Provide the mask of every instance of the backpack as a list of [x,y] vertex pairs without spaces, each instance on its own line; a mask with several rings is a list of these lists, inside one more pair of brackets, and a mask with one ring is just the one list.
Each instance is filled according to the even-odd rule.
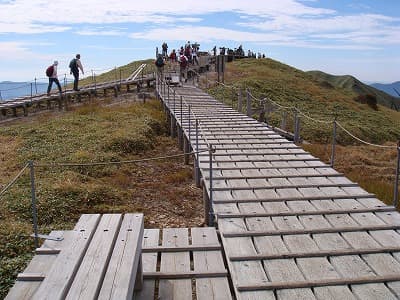
[[53,74],[54,70],[54,66],[53,65],[49,66],[46,70],[46,75],[47,77],[51,77]]
[[77,69],[76,60],[75,58],[71,60],[69,64],[69,68],[72,70],[76,70]]
[[161,67],[164,66],[164,61],[162,57],[160,57],[162,56],[158,57],[155,63],[155,64],[157,67]]
[[186,69],[187,63],[188,61],[186,56],[182,55],[180,57],[180,67],[184,69],[185,67]]

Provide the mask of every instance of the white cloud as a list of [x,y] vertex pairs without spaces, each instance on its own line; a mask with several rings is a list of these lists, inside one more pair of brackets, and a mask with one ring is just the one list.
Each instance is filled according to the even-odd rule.
[[[37,27],[46,31],[45,24],[74,24],[87,23],[91,24],[131,23],[140,23],[149,22],[158,24],[172,22],[178,17],[185,17],[227,11],[250,15],[274,15],[278,14],[291,15],[317,15],[334,13],[330,10],[310,7],[293,0],[263,1],[253,5],[241,0],[200,1],[190,2],[184,2],[174,5],[167,1],[156,0],[152,1],[138,1],[114,0],[111,5],[107,0],[65,1],[27,0],[16,0],[12,2],[0,3],[0,19],[5,24],[13,24],[20,28],[26,28],[30,34],[33,28]],[[192,18],[185,21],[193,22],[198,20]],[[21,32],[19,31],[4,31],[0,28],[0,32]]]
[[179,26],[181,27],[176,27],[172,30],[167,28],[159,28],[150,30],[146,32],[133,33],[129,36],[133,38],[152,40],[160,40],[181,41],[189,36],[191,40],[200,42],[223,41],[230,40],[228,41],[243,42],[245,41],[250,42],[266,42],[264,41],[287,42],[293,40],[292,38],[278,34],[263,33],[259,33],[240,31],[221,28],[200,26],[197,27],[193,26]]

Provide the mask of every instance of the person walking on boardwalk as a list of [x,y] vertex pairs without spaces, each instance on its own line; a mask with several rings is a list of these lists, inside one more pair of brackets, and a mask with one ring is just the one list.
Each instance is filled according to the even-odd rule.
[[54,61],[54,63],[46,69],[46,74],[49,78],[49,82],[47,90],[47,96],[50,96],[50,93],[53,82],[57,85],[59,92],[61,98],[62,94],[62,89],[57,76],[57,71],[58,61]]
[[81,70],[82,74],[84,74],[83,67],[80,60],[80,54],[76,54],[76,58],[72,59],[69,65],[70,69],[70,74],[73,74],[74,78],[74,85],[73,90],[75,91],[79,91],[78,87],[79,75],[79,69]]

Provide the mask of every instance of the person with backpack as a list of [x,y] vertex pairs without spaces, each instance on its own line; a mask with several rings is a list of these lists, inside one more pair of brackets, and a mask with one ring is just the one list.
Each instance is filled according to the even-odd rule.
[[83,67],[80,60],[80,54],[76,54],[76,57],[70,61],[69,67],[70,69],[70,74],[73,74],[74,78],[74,85],[73,90],[75,91],[79,91],[78,87],[79,75],[79,69],[81,70],[82,74],[84,74]]
[[156,61],[155,59],[155,64],[157,68],[158,72],[161,77],[163,76],[163,72],[164,66],[165,65],[164,60],[162,54],[158,54]]
[[49,78],[49,82],[47,90],[47,96],[50,96],[50,93],[53,82],[57,85],[59,92],[61,98],[62,94],[62,89],[57,76],[57,71],[58,61],[54,61],[54,63],[46,69],[46,74]]
[[180,82],[182,82],[182,78],[185,78],[185,82],[187,82],[187,72],[188,60],[186,56],[184,55],[180,55],[179,59],[180,71]]

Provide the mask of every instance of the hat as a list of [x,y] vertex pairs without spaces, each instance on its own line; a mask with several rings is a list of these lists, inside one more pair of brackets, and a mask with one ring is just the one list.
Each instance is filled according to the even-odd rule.
[[56,65],[58,65],[58,61],[56,59],[53,64]]

